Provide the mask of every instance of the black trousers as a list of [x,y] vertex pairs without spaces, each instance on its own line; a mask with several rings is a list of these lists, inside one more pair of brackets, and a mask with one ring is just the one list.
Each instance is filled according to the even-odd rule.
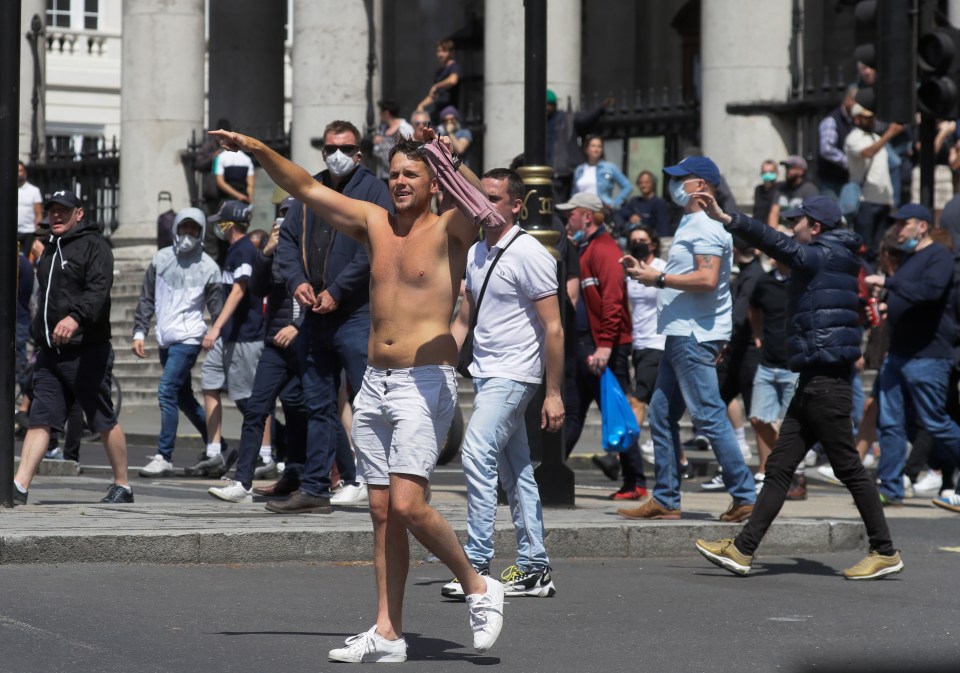
[[871,549],[882,554],[892,554],[894,549],[877,488],[860,461],[853,438],[851,417],[852,391],[848,375],[833,376],[801,374],[795,394],[782,424],[778,440],[767,462],[764,484],[756,502],[752,516],[735,540],[736,546],[743,554],[753,555],[770,526],[782,508],[788,489],[797,467],[810,447],[817,442],[821,443],[838,479],[847,487],[865,524]]

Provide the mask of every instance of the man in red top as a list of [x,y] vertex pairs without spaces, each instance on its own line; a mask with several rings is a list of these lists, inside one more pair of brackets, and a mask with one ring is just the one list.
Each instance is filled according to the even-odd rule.
[[[567,408],[575,413],[568,413],[565,420],[566,452],[568,456],[579,439],[590,404],[594,401],[600,406],[600,374],[609,366],[625,392],[630,390],[629,370],[632,347],[632,321],[630,316],[623,269],[619,261],[624,254],[605,228],[603,206],[598,196],[585,192],[575,194],[568,202],[555,206],[558,211],[569,211],[567,231],[580,248],[581,299],[577,305],[577,367],[574,384],[567,392]],[[623,486],[609,497],[615,500],[637,500],[647,496],[645,477],[638,447],[635,441],[628,451],[620,454],[619,467],[614,456],[594,456],[594,462],[610,479],[616,479],[621,468],[623,476]]]

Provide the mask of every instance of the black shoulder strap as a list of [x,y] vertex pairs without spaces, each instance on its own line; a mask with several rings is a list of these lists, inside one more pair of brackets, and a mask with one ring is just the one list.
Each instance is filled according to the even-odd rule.
[[488,282],[497,263],[505,251],[522,235],[526,234],[525,230],[521,229],[504,247],[499,250],[492,263],[485,277],[478,296],[476,306],[471,319],[470,330],[473,331],[476,326],[480,307]]

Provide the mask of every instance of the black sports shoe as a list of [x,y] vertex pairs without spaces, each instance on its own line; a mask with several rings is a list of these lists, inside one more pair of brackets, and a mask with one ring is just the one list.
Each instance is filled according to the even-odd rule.
[[278,478],[280,474],[275,461],[271,459],[266,463],[262,457],[258,456],[255,464],[254,477],[255,480],[274,479]]
[[221,454],[222,464],[211,467],[208,471],[208,476],[218,478],[227,474],[237,462],[239,454],[238,449],[234,448],[225,448]]
[[703,451],[711,450],[711,446],[709,440],[703,435],[697,434],[692,438],[682,444],[684,451],[698,450]]
[[548,567],[538,570],[524,571],[515,565],[508,568],[502,573],[501,578],[504,585],[504,596],[552,597],[556,595],[556,590]]
[[621,466],[618,456],[610,453],[602,455],[592,455],[591,462],[607,476],[611,480],[615,481],[619,479]]
[[14,483],[13,490],[13,500],[14,506],[22,505],[26,505],[28,500],[28,492],[21,492]]
[[[442,587],[441,592],[442,597],[463,600],[465,600],[465,595],[459,579],[455,578]],[[484,568],[475,568],[480,576],[490,576],[489,567]]]
[[134,499],[132,491],[113,483],[109,488],[107,494],[99,503],[133,503]]

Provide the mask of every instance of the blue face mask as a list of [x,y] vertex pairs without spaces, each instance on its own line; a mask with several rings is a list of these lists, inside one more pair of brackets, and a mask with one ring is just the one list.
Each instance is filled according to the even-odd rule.
[[774,182],[777,178],[777,173],[773,172],[765,172],[761,174],[761,180],[764,182]]
[[585,236],[584,232],[585,231],[581,230],[576,232],[572,235],[572,240],[578,244],[582,242]]
[[919,242],[917,238],[908,238],[899,244],[898,248],[902,251],[909,253],[913,252],[916,248]]
[[692,195],[685,191],[685,182],[677,179],[671,179],[668,187],[671,198],[675,204],[682,208],[686,207],[690,201]]

